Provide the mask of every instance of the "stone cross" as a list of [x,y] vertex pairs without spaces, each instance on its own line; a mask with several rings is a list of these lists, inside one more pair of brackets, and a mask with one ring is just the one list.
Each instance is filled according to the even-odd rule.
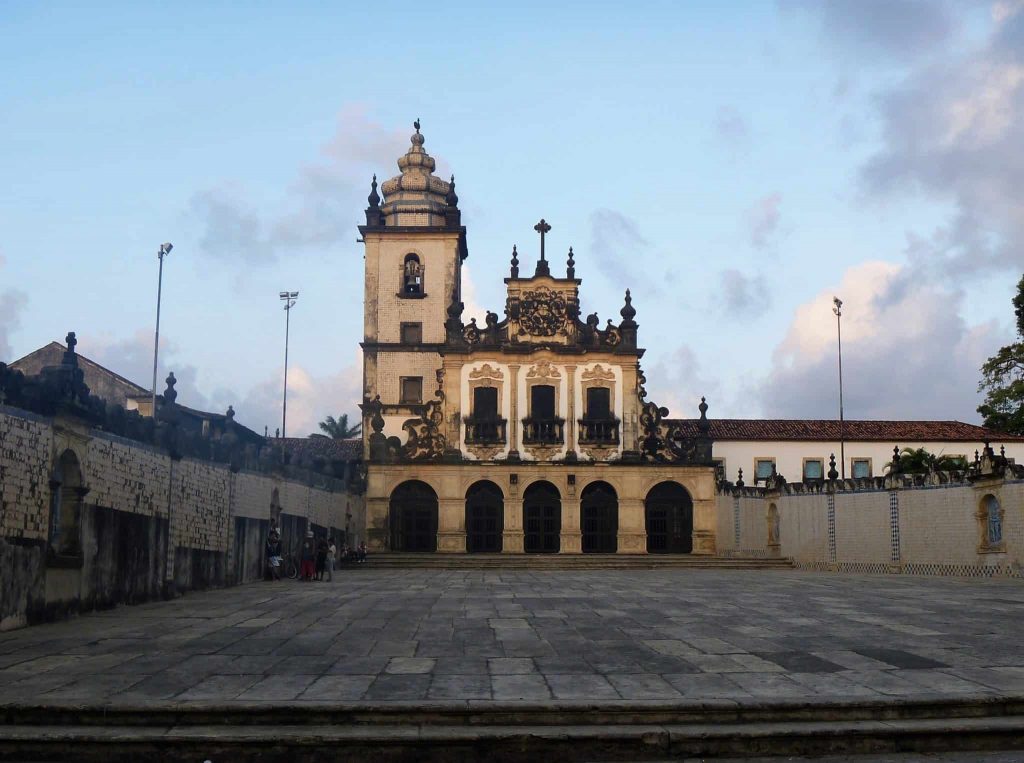
[[67,348],[69,352],[74,353],[77,342],[75,332],[69,332],[66,337],[66,342]]
[[538,224],[534,226],[534,230],[540,233],[541,241],[541,248],[540,257],[541,261],[545,261],[545,234],[551,230],[551,226],[542,218]]

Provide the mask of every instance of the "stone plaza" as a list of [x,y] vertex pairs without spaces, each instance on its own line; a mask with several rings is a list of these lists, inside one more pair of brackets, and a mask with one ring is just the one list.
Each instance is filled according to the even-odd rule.
[[0,635],[0,677],[4,702],[119,704],[206,701],[293,703],[319,701],[526,700],[643,700],[864,697],[873,699],[957,694],[983,696],[1024,693],[1024,649],[1018,636],[1024,621],[1024,589],[1019,582],[824,575],[799,571],[663,570],[565,572],[378,570],[360,568],[336,573],[334,582],[254,584],[193,594],[170,601],[116,609]]

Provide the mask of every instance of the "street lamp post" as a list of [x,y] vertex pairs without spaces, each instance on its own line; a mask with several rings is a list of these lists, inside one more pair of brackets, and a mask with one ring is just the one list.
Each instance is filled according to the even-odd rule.
[[160,309],[161,303],[162,281],[162,270],[164,257],[170,254],[173,247],[171,243],[167,242],[160,245],[158,252],[159,265],[158,286],[158,292],[155,333],[154,348],[154,356],[152,386],[152,409],[151,414],[155,421],[156,413],[157,376],[159,341]]
[[834,296],[833,299],[834,306],[833,311],[837,318],[838,363],[839,377],[839,412],[840,434],[840,456],[841,478],[845,480],[845,455],[844,451],[845,439],[844,423],[843,396],[842,365],[841,342],[841,311],[843,303],[839,298]]
[[281,438],[286,437],[287,386],[288,360],[288,351],[290,320],[290,310],[295,305],[299,292],[293,292],[283,291],[278,294],[280,298],[284,303],[284,309],[286,313],[286,333],[285,350],[284,373],[284,384],[282,414],[282,419]]

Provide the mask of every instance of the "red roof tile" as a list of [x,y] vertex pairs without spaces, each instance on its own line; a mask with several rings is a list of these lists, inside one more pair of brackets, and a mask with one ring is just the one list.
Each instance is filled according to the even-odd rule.
[[[1024,437],[1000,432],[983,427],[958,421],[846,420],[844,424],[844,439],[848,441],[883,441],[892,443],[938,441],[971,442],[981,443],[987,441],[995,443],[1024,442]],[[753,441],[774,440],[827,441],[840,439],[840,420],[782,419],[709,419],[711,438],[717,441]],[[687,436],[698,436],[698,419],[672,419],[671,422],[680,424]]]

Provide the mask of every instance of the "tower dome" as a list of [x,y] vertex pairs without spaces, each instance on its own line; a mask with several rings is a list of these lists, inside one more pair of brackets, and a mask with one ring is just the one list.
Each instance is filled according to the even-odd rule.
[[381,208],[388,226],[444,226],[446,221],[447,198],[450,190],[450,183],[433,175],[436,165],[435,161],[424,149],[425,138],[420,131],[420,123],[418,119],[413,123],[416,131],[411,137],[411,148],[397,161],[401,174],[386,181],[380,186],[385,199]]

